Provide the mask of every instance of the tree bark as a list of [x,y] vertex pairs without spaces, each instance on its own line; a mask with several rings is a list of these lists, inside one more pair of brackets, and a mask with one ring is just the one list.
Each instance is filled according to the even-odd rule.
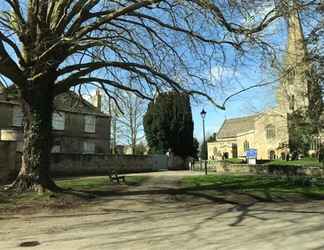
[[12,185],[13,188],[20,192],[33,191],[42,192],[46,190],[56,191],[60,190],[53,181],[50,175],[50,156],[52,144],[52,124],[53,102],[54,98],[52,89],[50,87],[54,85],[44,82],[29,84],[30,88],[23,89],[22,98],[23,96],[22,104],[24,116],[24,140],[22,160],[22,165],[19,173],[16,179]]

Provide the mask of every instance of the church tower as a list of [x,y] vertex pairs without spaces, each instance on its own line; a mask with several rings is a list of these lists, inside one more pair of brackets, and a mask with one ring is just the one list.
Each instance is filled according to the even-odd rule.
[[296,0],[291,0],[289,8],[287,20],[288,32],[288,41],[284,61],[283,70],[281,73],[281,82],[277,94],[278,103],[280,110],[284,113],[291,113],[297,110],[306,111],[309,105],[309,91],[310,89],[308,85],[307,74],[311,69],[309,62],[307,60],[307,51],[304,36],[297,5]]

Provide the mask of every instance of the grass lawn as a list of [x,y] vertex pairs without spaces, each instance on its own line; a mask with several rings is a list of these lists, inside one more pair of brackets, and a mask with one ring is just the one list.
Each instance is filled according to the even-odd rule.
[[[292,160],[288,161],[284,160],[279,160],[266,161],[264,164],[263,162],[264,165],[289,166],[296,166],[315,167],[324,167],[324,164],[319,162],[317,159],[311,158],[303,158],[305,159],[297,160]],[[239,158],[228,158],[230,159],[225,159],[224,162],[231,164],[240,164],[244,163],[244,160]]]
[[[324,198],[324,179],[318,179],[314,182],[310,182],[311,178],[288,179],[284,177],[252,176],[222,175],[211,174],[207,176],[185,176],[180,179],[175,179],[174,184],[170,190],[161,190],[161,195],[174,195],[186,197],[193,195],[199,197],[206,197],[218,199],[222,197],[226,200],[227,198],[240,197],[244,196],[261,201],[293,201],[303,199],[320,199]],[[53,193],[49,192],[42,194],[32,193],[18,194],[2,191],[0,191],[0,214],[13,213],[33,213],[43,208],[57,211],[58,209],[77,208],[81,206],[87,206],[95,204],[106,196],[114,195],[118,197],[118,192],[126,193],[135,190],[135,186],[143,185],[142,190],[145,190],[146,194],[159,195],[158,189],[152,190],[151,183],[146,189],[145,184],[147,179],[153,177],[143,176],[126,176],[126,184],[118,185],[110,183],[108,177],[87,177],[66,179],[62,179],[55,181],[59,186],[66,189],[72,189],[74,190],[62,193]]]
[[[115,185],[111,185],[115,183],[110,183],[109,178],[107,177],[79,177],[81,178],[66,179],[56,181],[56,184],[61,187],[65,189],[72,189],[86,191],[107,191],[117,186]],[[134,186],[139,185],[148,178],[144,176],[127,176],[126,179],[126,186]],[[122,186],[125,187],[125,185]]]
[[254,176],[223,175],[209,175],[207,176],[192,176],[184,177],[182,181],[184,187],[188,188],[206,190],[213,190],[222,192],[226,191],[233,192],[231,191],[260,196],[262,198],[268,199],[272,197],[281,198],[295,197],[314,198],[324,198],[324,179],[317,179],[312,185],[310,182],[310,178],[307,179],[303,178],[288,179],[284,177]]
[[321,164],[317,159],[309,158],[303,158],[305,159],[289,161],[281,160],[275,160],[265,163],[265,165],[280,165],[285,166],[283,165],[293,166],[297,166],[314,167],[324,167],[322,162]]
[[[0,190],[0,214],[3,212],[12,212],[16,210],[24,212],[32,212],[36,209],[43,208],[57,209],[62,208],[72,208],[77,207],[84,203],[84,199],[88,201],[87,196],[82,197],[78,197],[72,194],[66,193],[55,193],[47,192],[42,194],[38,194],[33,192],[29,193],[17,194],[10,192]],[[66,179],[60,179],[56,181],[57,185],[65,189],[70,189],[87,192],[96,191],[103,191],[112,192],[117,190],[126,189],[130,187],[140,185],[148,178],[144,176],[126,176],[126,184],[118,185],[110,182],[108,177],[85,177]]]

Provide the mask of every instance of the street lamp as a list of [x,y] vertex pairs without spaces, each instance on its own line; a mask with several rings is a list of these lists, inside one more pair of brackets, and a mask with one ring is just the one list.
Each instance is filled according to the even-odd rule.
[[[200,114],[202,118],[203,124],[203,145],[202,150],[205,146],[206,153],[207,155],[207,147],[205,137],[205,119],[207,112],[203,109]],[[207,159],[203,159],[205,160],[205,175],[207,175]],[[203,154],[204,158],[206,158],[205,155],[204,156]]]

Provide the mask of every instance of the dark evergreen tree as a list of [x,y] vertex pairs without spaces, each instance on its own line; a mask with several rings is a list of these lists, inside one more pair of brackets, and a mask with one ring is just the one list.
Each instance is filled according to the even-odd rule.
[[146,139],[150,148],[150,153],[166,153],[170,148],[174,154],[184,158],[193,154],[193,122],[189,96],[185,94],[172,91],[160,94],[154,101],[149,104],[148,109],[144,117],[144,128]]
[[199,143],[197,139],[195,138],[193,138],[193,143],[192,152],[191,156],[195,159],[198,160],[199,148]]

